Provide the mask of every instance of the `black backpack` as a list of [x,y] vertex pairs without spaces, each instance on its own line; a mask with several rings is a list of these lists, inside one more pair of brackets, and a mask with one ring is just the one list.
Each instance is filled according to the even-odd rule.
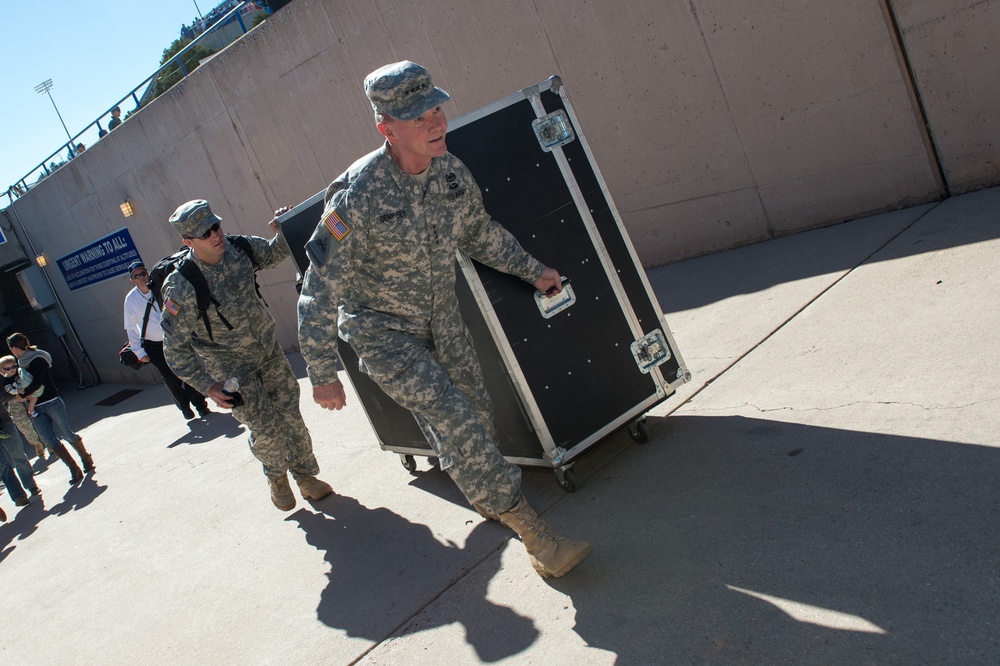
[[[196,304],[210,339],[214,340],[207,312],[209,305],[214,306],[221,321],[232,331],[233,327],[219,311],[219,304],[210,291],[206,278],[191,257],[191,249],[184,245],[179,251],[158,261],[149,272],[148,286],[158,306],[162,309],[163,302],[162,287],[167,277],[176,270],[193,285],[196,296]],[[226,239],[239,249],[250,259],[253,266],[254,284],[257,295],[266,304],[261,294],[256,277],[258,265],[249,242],[244,236],[226,234]]]

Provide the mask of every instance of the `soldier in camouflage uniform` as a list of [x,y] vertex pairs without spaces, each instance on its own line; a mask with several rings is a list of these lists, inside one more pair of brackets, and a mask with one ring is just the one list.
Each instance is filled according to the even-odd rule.
[[[290,251],[283,238],[276,234],[271,240],[247,235],[254,259],[228,241],[221,228],[221,219],[213,214],[206,200],[193,200],[179,207],[169,220],[191,250],[189,261],[193,261],[206,278],[212,296],[219,305],[210,305],[207,312],[211,327],[211,336],[197,307],[194,285],[177,270],[169,274],[163,286],[162,326],[166,361],[177,376],[232,413],[250,431],[249,442],[252,453],[260,461],[271,488],[272,501],[280,510],[291,510],[296,503],[288,482],[287,471],[291,471],[305,499],[319,500],[332,492],[331,486],[315,477],[320,470],[312,449],[312,441],[299,410],[299,386],[275,334],[275,322],[255,293],[254,262],[258,268],[269,268],[288,258]],[[245,404],[234,406],[229,395],[223,392],[224,381],[236,377]],[[271,230],[277,231],[277,221],[270,221]]]
[[356,162],[327,188],[323,218],[306,247],[311,264],[305,275],[299,306],[299,336],[316,402],[326,409],[341,409],[346,402],[342,383],[337,378],[335,347],[337,335],[350,343],[361,360],[362,368],[391,397],[414,414],[440,462],[478,512],[512,527],[522,538],[535,569],[543,576],[561,576],[590,553],[587,543],[553,535],[521,496],[519,469],[506,461],[497,446],[491,406],[469,332],[461,317],[455,292],[455,253],[458,248],[480,262],[524,279],[542,291],[561,291],[561,275],[526,253],[513,236],[486,213],[478,186],[464,164],[446,150],[445,137],[447,122],[440,105],[450,96],[434,86],[426,69],[408,60],[383,67],[366,77],[365,89],[374,107],[378,129],[386,139],[384,146]]

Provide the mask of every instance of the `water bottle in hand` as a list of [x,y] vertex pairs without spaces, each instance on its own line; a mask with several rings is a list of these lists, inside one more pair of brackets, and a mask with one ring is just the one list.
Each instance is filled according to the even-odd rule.
[[236,377],[230,377],[224,384],[222,392],[228,396],[232,404],[232,407],[242,406],[244,402],[242,395],[239,391],[239,384]]

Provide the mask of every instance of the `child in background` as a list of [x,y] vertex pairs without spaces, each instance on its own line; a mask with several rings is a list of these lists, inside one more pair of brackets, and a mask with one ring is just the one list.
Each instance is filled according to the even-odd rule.
[[[18,372],[16,377],[10,382],[4,385],[6,392],[16,397],[19,391],[30,385],[33,378],[27,370],[18,366]],[[38,398],[44,388],[40,388],[32,394],[25,396],[27,410],[32,417],[37,416],[34,408]],[[6,356],[0,359],[0,366],[12,365],[17,363],[17,359],[12,356]]]

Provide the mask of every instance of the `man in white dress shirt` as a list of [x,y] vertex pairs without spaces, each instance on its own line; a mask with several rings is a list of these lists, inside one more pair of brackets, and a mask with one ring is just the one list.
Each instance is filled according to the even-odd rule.
[[[163,336],[160,325],[161,312],[148,286],[149,273],[141,262],[135,262],[129,266],[129,277],[134,287],[127,295],[124,302],[124,322],[131,348],[141,363],[150,363],[158,369],[177,406],[188,421],[195,418],[193,408],[203,417],[210,413],[205,396],[178,378],[169,367],[163,354]],[[149,313],[144,332],[142,323],[146,317],[147,307]]]

